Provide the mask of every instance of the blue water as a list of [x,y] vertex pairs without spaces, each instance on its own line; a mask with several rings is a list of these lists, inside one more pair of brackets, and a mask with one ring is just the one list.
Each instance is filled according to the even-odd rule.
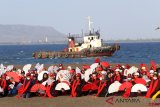
[[[40,62],[38,63],[51,64],[65,63],[63,64],[70,63],[78,63],[76,64],[83,63],[93,63],[95,58],[71,58],[67,59],[63,58],[51,59],[36,59],[32,58],[32,53],[36,51],[44,50],[48,51],[47,50],[59,51],[64,49],[67,45],[0,45],[0,63],[7,64],[25,64],[30,63],[34,64]],[[154,60],[158,63],[160,63],[160,43],[120,43],[121,47],[120,51],[118,51],[111,57],[102,57],[101,60],[103,61],[107,61],[111,63],[148,63],[151,61],[149,60]]]

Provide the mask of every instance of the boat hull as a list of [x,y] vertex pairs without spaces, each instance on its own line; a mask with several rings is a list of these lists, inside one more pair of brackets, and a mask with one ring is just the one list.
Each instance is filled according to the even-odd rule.
[[101,57],[105,56],[109,57],[113,55],[115,52],[116,51],[120,49],[120,46],[116,44],[117,45],[114,45],[106,47],[95,48],[85,49],[79,52],[67,52],[63,51],[59,52],[49,51],[44,51],[34,52],[32,56],[37,59],[53,58],[79,58],[94,57]]

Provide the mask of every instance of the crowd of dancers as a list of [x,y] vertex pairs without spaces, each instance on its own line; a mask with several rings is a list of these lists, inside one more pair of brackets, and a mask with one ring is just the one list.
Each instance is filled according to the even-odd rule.
[[28,98],[37,96],[42,97],[42,96],[51,98],[54,97],[62,96],[66,95],[74,97],[79,97],[89,95],[93,95],[99,97],[104,97],[113,96],[113,95],[126,97],[144,96],[147,98],[152,98],[154,99],[160,97],[160,69],[153,60],[148,67],[144,62],[138,67],[127,65],[129,64],[123,65],[118,64],[114,67],[107,62],[101,62],[98,57],[93,64],[89,65],[84,65],[80,68],[77,67],[73,69],[71,66],[64,68],[62,63],[57,66],[53,65],[46,69],[43,64],[36,64],[34,67],[30,64],[25,65],[22,70],[15,68],[12,64],[6,67],[1,63],[0,70],[0,97],[2,98],[8,96],[15,96],[18,98]]

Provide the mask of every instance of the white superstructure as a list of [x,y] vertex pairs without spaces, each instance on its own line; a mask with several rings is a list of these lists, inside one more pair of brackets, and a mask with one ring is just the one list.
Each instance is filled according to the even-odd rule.
[[91,21],[91,17],[89,16],[87,17],[88,21],[88,27],[89,33],[84,36],[83,38],[83,42],[81,43],[76,43],[74,37],[69,37],[69,46],[68,51],[71,52],[77,52],[82,50],[86,48],[95,48],[102,47],[102,38],[101,40],[99,31],[94,32],[94,30],[92,33],[91,28],[92,30],[91,25],[93,22]]

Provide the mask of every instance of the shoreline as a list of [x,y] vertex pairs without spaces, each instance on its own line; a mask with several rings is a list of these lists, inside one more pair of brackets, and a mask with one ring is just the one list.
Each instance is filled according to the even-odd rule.
[[[74,63],[76,64],[71,63],[73,64],[64,64],[62,63],[65,69],[66,68],[69,66],[71,66],[74,70],[77,66],[78,67],[81,69],[83,65],[87,65],[85,64],[90,65],[92,65],[87,63],[79,64]],[[14,67],[18,69],[22,69],[25,64],[8,64],[10,65],[14,65]],[[111,67],[115,67],[117,64],[124,65],[124,66],[128,63],[109,63]],[[52,65],[58,66],[60,64],[44,64],[44,68],[47,68]],[[138,63],[133,63],[135,64],[131,63],[128,65],[138,67],[139,69],[140,64]],[[31,70],[32,69],[33,69],[36,64],[32,64]],[[150,67],[150,64],[145,64],[149,67]],[[7,66],[7,64],[4,64],[4,66]],[[157,65],[159,65],[158,63]]]

